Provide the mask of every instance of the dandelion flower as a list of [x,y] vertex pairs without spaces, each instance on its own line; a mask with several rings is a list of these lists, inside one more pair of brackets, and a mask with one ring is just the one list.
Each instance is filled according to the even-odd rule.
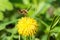
[[38,26],[36,20],[32,18],[28,17],[22,17],[22,18],[18,20],[18,22],[16,26],[18,29],[18,30],[19,35],[28,36],[34,36],[32,35],[36,34],[37,30],[38,27],[36,26]]

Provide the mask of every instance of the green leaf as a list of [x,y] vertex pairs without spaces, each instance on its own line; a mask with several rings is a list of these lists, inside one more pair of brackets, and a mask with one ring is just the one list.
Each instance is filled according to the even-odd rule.
[[48,36],[49,35],[43,35],[41,39],[42,40],[47,40]]
[[4,5],[6,5],[6,9],[9,10],[13,10],[13,5],[9,2],[8,2]]
[[35,38],[35,40],[39,40],[41,39]]
[[30,9],[28,12],[27,16],[32,16],[30,15],[34,14],[34,11]]
[[49,19],[50,18],[50,14],[46,13],[46,18]]
[[12,36],[15,38],[16,38],[20,37],[17,35]]
[[60,7],[56,9],[55,8],[54,14],[58,16],[60,16]]
[[9,0],[3,0],[5,1],[1,0],[0,1],[1,2],[7,2]]
[[12,4],[7,0],[2,1],[4,0],[0,0],[0,11],[5,11],[7,9],[8,10],[12,10],[13,8]]
[[60,40],[60,31],[57,35],[57,38],[55,39]]
[[[5,29],[5,26],[12,23],[15,23],[17,21],[17,19],[9,22],[4,22],[4,23],[0,24],[0,30],[2,30]],[[14,31],[13,33],[15,33],[16,32],[16,28],[12,29],[11,31],[9,29],[8,32],[11,32],[13,30]],[[14,30],[15,30],[15,31]]]
[[0,6],[0,11],[5,11],[5,7],[1,5]]
[[26,5],[30,4],[29,1],[30,0],[23,0],[23,3]]
[[50,31],[52,32],[60,32],[60,27],[55,27],[55,28]]
[[50,30],[51,30],[56,26],[60,19],[60,16],[55,16],[50,26]]
[[0,13],[0,21],[1,21],[4,19],[4,15],[1,11]]
[[14,6],[18,8],[22,8],[21,9],[28,7],[26,5],[19,3],[14,3]]
[[6,29],[5,28],[5,26],[4,25],[0,25],[0,30]]
[[17,32],[17,28],[16,27],[12,29],[6,29],[6,31],[12,33],[12,34],[16,34]]
[[49,3],[45,3],[45,5],[41,12],[41,13],[45,13],[51,5]]
[[37,8],[38,9],[34,11],[36,12],[30,16],[34,17],[39,13],[44,13],[50,6],[50,4],[45,2],[40,2]]
[[6,36],[6,34],[4,34],[0,37],[3,39],[0,40],[13,40],[13,35],[9,36]]

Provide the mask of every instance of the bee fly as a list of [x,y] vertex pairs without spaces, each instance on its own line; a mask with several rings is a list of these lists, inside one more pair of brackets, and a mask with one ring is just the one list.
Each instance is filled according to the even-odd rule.
[[27,9],[20,9],[19,8],[18,13],[26,16],[26,15],[30,9],[31,7],[31,6]]
[[27,14],[27,10],[24,9],[20,10],[19,8],[18,13],[21,14],[26,15]]

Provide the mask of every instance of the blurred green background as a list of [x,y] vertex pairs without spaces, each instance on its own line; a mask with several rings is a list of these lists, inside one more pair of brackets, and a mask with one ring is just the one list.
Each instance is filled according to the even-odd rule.
[[[48,36],[49,35],[49,40],[60,40],[60,0],[0,0],[0,40],[18,40],[19,36],[18,38],[18,33],[16,27],[15,26],[17,23],[18,19],[24,16],[25,15],[22,15],[21,11],[19,13],[19,9],[20,10],[24,10],[22,9],[27,10],[27,16],[31,17],[36,19],[39,25],[39,30],[37,34],[35,36],[35,40],[47,40]],[[22,38],[21,40],[23,40]],[[50,31],[50,29],[51,29],[51,30]],[[50,36],[49,34],[50,33]]]

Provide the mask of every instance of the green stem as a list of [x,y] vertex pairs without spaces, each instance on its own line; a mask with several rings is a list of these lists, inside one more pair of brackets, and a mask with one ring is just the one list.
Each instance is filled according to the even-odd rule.
[[27,40],[27,36],[22,36],[23,40]]
[[42,20],[38,18],[36,18],[38,22],[42,23],[44,26],[48,27],[50,25],[47,24]]
[[32,40],[35,40],[35,36],[32,36]]
[[20,40],[20,34],[19,36],[19,40]]

